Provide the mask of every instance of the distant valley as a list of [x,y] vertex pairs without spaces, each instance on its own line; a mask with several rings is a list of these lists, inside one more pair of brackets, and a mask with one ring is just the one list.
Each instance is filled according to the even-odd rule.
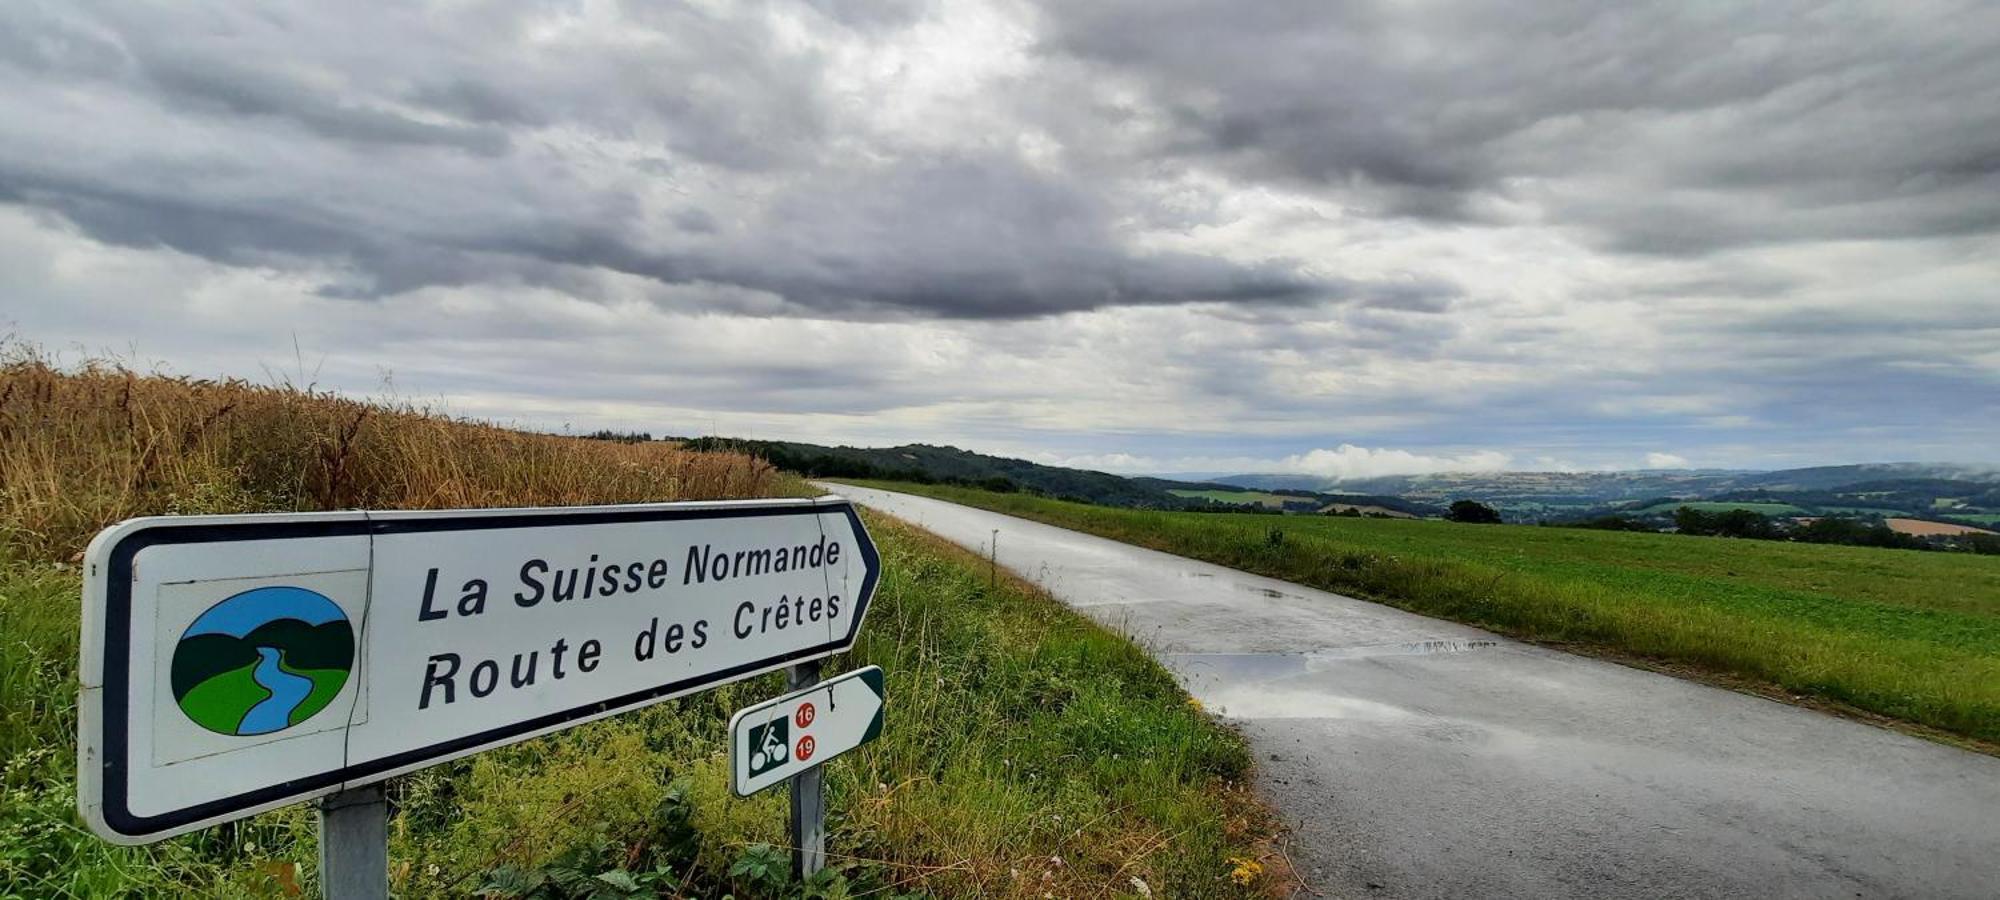
[[1593,522],[1640,531],[1675,528],[1674,515],[1683,507],[1712,515],[1740,509],[1776,519],[1805,521],[1824,516],[1886,524],[1905,535],[1939,535],[1967,529],[2000,530],[2000,467],[1909,463],[1843,465],[1769,471],[1713,470],[1452,473],[1339,480],[1297,474],[1239,474],[1187,480],[1114,474],[1054,466],[929,444],[866,448],[709,437],[690,440],[691,449],[739,449],[754,453],[785,469],[815,476],[962,484],[1003,492],[1017,491],[1103,505],[1144,509],[1356,515],[1407,518],[1440,518],[1454,501],[1471,500],[1494,508],[1506,522],[1566,524]]
[[1510,521],[1561,521],[1617,514],[1646,516],[1670,514],[1684,503],[1709,512],[1736,507],[1776,516],[1843,515],[1932,519],[1985,527],[2000,522],[2000,468],[1957,465],[1894,463],[1816,467],[1770,471],[1682,470],[1665,471],[1460,473],[1382,477],[1335,482],[1289,475],[1228,475],[1212,480],[1252,490],[1315,488],[1392,496],[1417,504],[1442,505],[1458,499],[1472,499],[1496,508]]

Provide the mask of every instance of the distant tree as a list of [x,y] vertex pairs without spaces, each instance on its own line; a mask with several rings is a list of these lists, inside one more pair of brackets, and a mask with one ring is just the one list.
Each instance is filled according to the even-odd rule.
[[1005,493],[1012,493],[1018,491],[1018,485],[1010,479],[1004,476],[992,476],[980,480],[977,485],[986,491]]
[[1643,532],[1653,532],[1658,530],[1648,523],[1622,515],[1613,514],[1569,523],[1565,523],[1572,527],[1607,530]]
[[1841,516],[1824,516],[1795,529],[1790,534],[1791,539],[1802,542],[1911,549],[1932,549],[1923,539],[1897,532],[1880,522],[1869,522]]
[[1745,509],[1731,509],[1722,512],[1717,516],[1718,534],[1727,537],[1758,539],[1771,539],[1777,537],[1777,531],[1770,518],[1760,513]]
[[1677,508],[1673,517],[1677,530],[1682,534],[1759,539],[1774,539],[1781,536],[1771,518],[1752,510],[1742,509],[1730,509],[1712,513],[1704,512],[1689,506]]
[[1458,500],[1450,504],[1446,517],[1450,521],[1475,524],[1496,524],[1502,521],[1500,514],[1494,508],[1472,500]]
[[619,432],[607,429],[601,429],[581,435],[584,439],[608,441],[623,443],[641,443],[653,441],[652,434],[645,432]]
[[1718,533],[1715,516],[1689,506],[1681,506],[1674,511],[1673,519],[1676,530],[1682,534],[1702,536],[1711,536]]
[[1964,549],[1974,553],[1989,555],[2000,555],[2000,536],[1975,534],[1962,535],[1958,544]]

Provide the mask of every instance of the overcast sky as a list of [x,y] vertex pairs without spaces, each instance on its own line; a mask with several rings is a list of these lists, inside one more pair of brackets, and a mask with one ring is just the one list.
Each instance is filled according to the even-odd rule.
[[921,441],[1125,471],[1293,471],[1345,475],[1498,468],[1776,467],[1858,461],[2000,461],[2000,3],[1885,0],[1876,3],[1268,0],[651,2],[10,2],[0,12],[0,326],[73,358],[103,350],[180,373],[302,379],[358,395],[388,395],[528,427],[726,434],[877,445]]

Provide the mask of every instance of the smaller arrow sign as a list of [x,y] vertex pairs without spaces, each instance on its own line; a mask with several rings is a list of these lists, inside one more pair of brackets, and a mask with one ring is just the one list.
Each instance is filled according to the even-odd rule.
[[733,791],[744,797],[775,785],[877,738],[882,731],[884,702],[883,673],[878,666],[870,666],[738,711],[730,722]]

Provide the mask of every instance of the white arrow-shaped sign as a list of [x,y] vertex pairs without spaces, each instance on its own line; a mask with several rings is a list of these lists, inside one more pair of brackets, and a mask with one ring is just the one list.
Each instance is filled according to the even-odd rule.
[[95,832],[115,842],[141,843],[359,785],[845,650],[855,642],[880,572],[879,556],[852,504],[835,496],[821,498],[565,508],[175,517],[130,520],[103,531],[87,551],[79,728],[79,806]]
[[733,790],[745,797],[775,785],[877,738],[882,731],[884,702],[883,673],[879,667],[870,666],[741,710],[730,721]]

